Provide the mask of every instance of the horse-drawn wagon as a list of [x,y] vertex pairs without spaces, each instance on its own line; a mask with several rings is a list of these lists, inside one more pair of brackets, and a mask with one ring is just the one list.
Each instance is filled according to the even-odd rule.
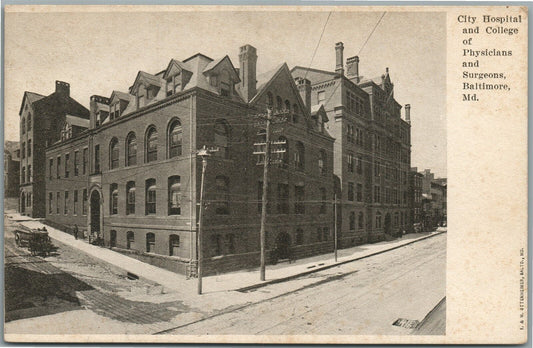
[[14,230],[15,236],[15,242],[18,247],[27,247],[33,256],[39,254],[49,255],[52,247],[52,244],[50,238],[46,229],[39,229],[19,228]]

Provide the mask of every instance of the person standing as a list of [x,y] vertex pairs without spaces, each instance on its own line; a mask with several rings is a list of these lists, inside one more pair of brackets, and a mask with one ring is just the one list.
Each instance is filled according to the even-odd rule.
[[77,224],[75,224],[73,232],[74,236],[77,241],[78,238],[78,228]]

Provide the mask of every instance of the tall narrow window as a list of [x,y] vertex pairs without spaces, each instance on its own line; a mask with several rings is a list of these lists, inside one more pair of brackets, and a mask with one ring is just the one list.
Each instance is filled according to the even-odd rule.
[[348,182],[348,193],[347,191],[348,197],[348,201],[354,201],[354,183],[352,182]]
[[363,192],[362,194],[363,189],[362,184],[358,183],[356,186],[356,196],[357,202],[362,202],[362,200]]
[[350,230],[355,230],[355,224],[356,226],[355,217],[355,212],[350,212],[349,221],[349,226]]
[[169,236],[169,256],[177,256],[179,251],[180,241],[180,239],[178,235],[174,235],[174,234]]
[[110,143],[110,169],[113,169],[118,168],[119,162],[119,151],[118,140],[117,138],[113,138]]
[[169,158],[176,157],[182,155],[182,128],[181,124],[179,120],[174,120],[169,130],[168,140],[169,152]]
[[51,214],[52,214],[53,210],[52,211],[53,207],[53,193],[51,192],[49,192],[48,203],[48,213]]
[[110,214],[113,215],[118,214],[118,184],[114,183],[110,185]]
[[73,210],[73,214],[76,215],[77,215],[78,211],[78,190],[74,190],[74,195],[73,200],[74,198]]
[[100,165],[100,157],[99,144],[98,144],[94,146],[94,173],[99,173],[101,172]]
[[278,213],[281,214],[288,214],[289,212],[289,188],[288,184],[278,183]]
[[79,174],[79,151],[75,151],[74,154],[74,176],[78,176]]
[[283,108],[283,102],[280,96],[277,96],[276,99],[276,104],[277,110],[282,110]]
[[87,189],[83,189],[82,206],[82,213],[83,215],[87,215],[87,199],[88,201]]
[[30,165],[28,165],[27,177],[27,181],[30,182],[32,182],[32,166]]
[[323,175],[326,173],[326,154],[324,150],[320,150],[319,155],[318,166],[319,172],[322,176]]
[[20,178],[21,183],[24,183],[26,180],[26,171],[25,167],[22,167],[21,172],[21,180]]
[[362,156],[357,156],[356,161],[356,170],[358,174],[362,174],[363,170],[362,168],[362,164],[363,160],[362,161]]
[[150,162],[158,160],[157,159],[158,135],[156,130],[154,126],[150,127],[147,133],[146,140],[146,162]]
[[364,225],[364,216],[363,212],[360,212],[358,218],[358,227],[359,229],[363,229]]
[[353,154],[347,154],[347,167],[348,171],[353,173],[354,171],[354,158]]
[[60,192],[57,192],[56,195],[56,214],[60,214]]
[[64,193],[64,214],[68,214],[68,201],[69,193],[70,192],[66,191]]
[[28,158],[31,157],[32,153],[32,141],[33,140],[29,139],[27,145],[28,146],[27,150],[28,154]]
[[325,95],[325,91],[319,91],[318,90],[317,95],[318,104],[324,104],[325,102],[326,97]]
[[290,113],[291,109],[291,105],[289,100],[285,100],[285,111],[286,111]]
[[295,188],[295,196],[294,213],[297,214],[304,214],[305,212],[305,207],[304,198],[305,200],[304,186],[302,185],[296,185]]
[[134,232],[130,231],[127,232],[126,241],[126,247],[127,249],[131,249],[135,247],[135,241]]
[[25,158],[26,156],[26,145],[23,141],[21,148],[21,154],[22,158]]
[[65,154],[65,163],[64,168],[65,178],[68,178],[69,176],[70,158],[70,154],[66,153],[68,154]]
[[52,180],[53,178],[53,159],[49,159],[49,179]]
[[25,118],[22,118],[21,125],[22,130],[21,128],[21,130],[22,134],[25,134],[26,130],[26,123]]
[[305,156],[305,150],[304,146],[299,140],[296,144],[294,154],[294,164],[296,169],[302,171],[304,170],[305,166],[304,160]]
[[168,195],[169,193],[168,202],[168,215],[181,215],[181,189],[180,176],[172,176],[168,178]]
[[153,253],[155,250],[155,234],[153,233],[147,233],[146,236],[146,252],[149,253]]
[[217,120],[215,124],[214,133],[215,146],[219,148],[219,155],[223,158],[228,159],[230,158],[229,149],[229,126],[225,120]]
[[[273,96],[271,92],[268,92],[267,95],[267,106],[271,108],[274,106]],[[24,134],[24,131],[23,132]]]
[[297,104],[293,104],[293,114],[292,112],[293,119],[293,123],[298,123],[299,121],[299,108]]
[[82,173],[84,176],[87,172],[88,162],[88,148],[84,148],[83,151],[83,162]]
[[226,215],[229,214],[229,179],[225,176],[216,176],[216,199],[217,203],[216,204],[216,214]]
[[31,113],[28,113],[27,124],[27,131],[29,132],[32,128],[32,117]]
[[285,137],[281,136],[280,136],[278,140],[281,143],[281,142],[285,142],[285,144],[281,144],[277,146],[276,149],[282,150],[286,151],[284,152],[276,153],[276,159],[279,163],[280,168],[288,168],[289,162],[289,152],[288,141]]
[[127,153],[126,160],[126,166],[136,165],[137,159],[137,145],[135,133],[131,133],[127,135],[126,148]]
[[145,195],[146,199],[145,206],[145,214],[155,214],[156,212],[156,180],[154,179],[147,179],[146,182],[145,187],[146,185],[146,191]]
[[133,181],[129,181],[126,186],[127,191],[127,195],[126,199],[127,203],[126,204],[126,214],[135,214],[135,182]]

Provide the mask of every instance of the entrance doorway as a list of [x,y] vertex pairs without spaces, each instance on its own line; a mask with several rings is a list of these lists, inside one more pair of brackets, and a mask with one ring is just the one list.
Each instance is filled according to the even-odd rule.
[[391,235],[391,217],[390,213],[387,213],[385,217],[384,226],[384,230],[385,234]]
[[117,233],[115,230],[111,230],[110,233],[110,247],[116,247]]
[[275,251],[276,259],[291,259],[291,238],[289,234],[285,232],[281,232],[277,235],[276,240],[276,247]]
[[91,219],[90,223],[91,233],[98,234],[96,235],[100,236],[100,221],[101,217],[100,212],[100,194],[95,190],[94,190],[91,195],[90,200],[90,205],[91,213],[90,215]]

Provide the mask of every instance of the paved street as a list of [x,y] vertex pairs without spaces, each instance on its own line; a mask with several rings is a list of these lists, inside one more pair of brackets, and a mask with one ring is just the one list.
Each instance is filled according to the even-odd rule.
[[[312,275],[309,277],[320,277],[321,281],[270,300],[264,301],[233,312],[221,315],[173,330],[172,334],[263,334],[267,335],[318,334],[409,334],[411,329],[391,325],[399,318],[422,321],[425,316],[445,295],[446,235],[444,234],[398,249]],[[440,330],[433,330],[432,334],[444,334],[441,325]]]
[[[13,235],[14,223],[6,218],[5,240],[6,260],[6,333],[91,334],[111,333],[116,334],[329,334],[413,334],[413,324],[420,323],[445,295],[446,234],[437,235],[427,239],[357,261],[334,267],[288,281],[270,285],[247,292],[227,291],[213,291],[201,296],[191,293],[186,299],[182,293],[166,289],[146,279],[128,280],[124,271],[54,239],[55,252],[46,258],[31,256],[25,249],[15,247]],[[441,334],[445,320],[445,306],[434,312],[428,326],[430,334]],[[193,288],[196,281],[190,280],[182,284]],[[404,326],[391,325],[398,319],[403,319]]]

